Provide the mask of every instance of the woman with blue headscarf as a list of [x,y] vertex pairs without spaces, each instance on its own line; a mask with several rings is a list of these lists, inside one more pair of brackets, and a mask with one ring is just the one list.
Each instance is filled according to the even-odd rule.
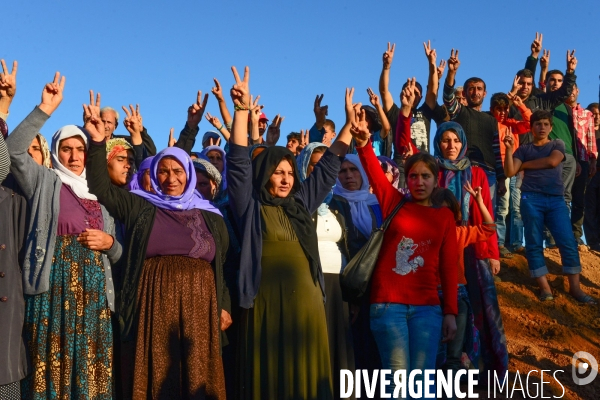
[[[342,298],[339,275],[349,258],[346,242],[346,227],[344,218],[338,211],[332,212],[328,206],[334,192],[330,192],[313,216],[317,234],[319,255],[324,278],[326,299],[325,310],[330,351],[331,368],[333,372],[333,380],[334,398],[340,398],[340,377],[338,372],[342,369],[351,370],[355,369],[353,344],[351,336],[348,305]],[[301,152],[296,159],[300,181],[304,182],[310,174],[328,148],[322,143],[314,142],[307,145]]]
[[[196,189],[196,175],[192,161],[184,150],[173,146],[163,150],[154,157],[149,168],[152,192],[139,189],[128,191],[110,184],[105,164],[106,154],[102,124],[94,109],[85,111],[89,119],[85,126],[92,138],[87,164],[90,190],[125,227],[127,246],[127,259],[119,292],[118,312],[121,326],[122,340],[136,340],[133,377],[133,398],[204,398],[225,399],[225,385],[222,361],[220,335],[231,323],[229,294],[222,275],[228,246],[227,229],[218,209],[207,200],[203,199]],[[130,397],[132,393],[124,393],[124,397]]]
[[[448,344],[446,366],[450,368],[459,368],[462,345],[465,334],[469,306],[472,307],[475,318],[475,325],[479,331],[481,340],[481,352],[486,370],[493,370],[503,375],[508,366],[508,359],[505,335],[499,308],[495,286],[490,263],[499,263],[499,257],[497,235],[493,234],[487,241],[478,242],[465,249],[465,281],[459,277],[459,284],[468,289],[468,298],[460,298],[461,290],[459,286],[459,314],[456,320],[458,329],[454,340]],[[472,165],[467,155],[467,140],[463,128],[457,122],[445,122],[438,127],[434,140],[434,155],[440,168],[438,180],[439,186],[451,190],[458,201],[462,216],[461,225],[475,226],[483,224],[483,219],[474,200],[463,186],[468,182],[475,188],[480,187],[485,188],[489,187],[485,171],[476,165]],[[483,200],[488,210],[493,210],[489,191],[481,190]]]

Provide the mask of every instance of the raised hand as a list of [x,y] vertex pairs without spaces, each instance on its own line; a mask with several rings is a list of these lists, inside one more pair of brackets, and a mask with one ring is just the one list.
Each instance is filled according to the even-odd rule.
[[401,95],[401,102],[402,108],[404,108],[412,110],[416,97],[416,79],[414,76],[412,79],[408,78],[406,87],[402,90]]
[[264,106],[258,104],[259,98],[260,100],[260,95],[259,95],[254,99],[254,101],[252,95],[250,98],[250,105],[249,107],[250,117],[252,124],[258,124],[262,110]]
[[139,104],[136,104],[135,110],[132,104],[129,105],[129,111],[126,106],[122,106],[123,111],[124,110],[126,117],[124,120],[124,125],[125,127],[132,137],[140,137],[143,129],[142,118],[140,113]]
[[547,50],[545,49],[544,48],[542,57],[540,57],[540,65],[542,69],[547,69],[549,65],[550,57],[550,50]]
[[177,141],[174,136],[174,130],[173,126],[170,130],[168,142],[168,147],[174,147]]
[[438,68],[437,66],[437,71],[438,79],[441,79],[442,77],[447,64],[445,60],[443,58],[440,62]]
[[521,108],[524,104],[521,98],[516,93],[509,92],[507,95],[507,96],[513,103],[517,108]]
[[507,151],[509,150],[513,150],[514,146],[514,140],[511,133],[507,133],[503,140],[503,142]]
[[366,113],[364,109],[360,109],[356,114],[354,119],[351,124],[351,133],[356,143],[357,147],[362,147],[368,143],[369,138],[371,135],[369,131],[367,122],[366,121]]
[[39,108],[43,111],[48,115],[51,115],[58,107],[62,101],[63,97],[63,92],[66,80],[65,76],[60,77],[60,73],[56,71],[53,82],[46,84],[42,92],[42,98],[40,103]]
[[431,48],[430,40],[429,39],[426,43],[424,42],[423,44],[425,52],[425,54],[430,64],[434,65],[435,67],[437,60],[436,49]]
[[459,50],[457,49],[453,49],[452,48],[450,57],[447,62],[448,68],[450,73],[451,72],[456,73],[460,65],[459,54]]
[[105,135],[104,124],[100,117],[100,107],[101,97],[100,93],[97,93],[95,100],[93,90],[90,90],[90,105],[83,104],[84,114],[84,127],[90,135],[92,140],[97,142],[101,142],[105,139]]
[[309,131],[308,129],[306,130],[301,130],[300,133],[300,141],[298,146],[297,147],[296,152],[299,154],[309,143]]
[[250,103],[250,91],[249,87],[250,71],[248,66],[245,67],[243,81],[239,76],[237,69],[232,65],[232,71],[236,82],[233,86],[230,92],[231,97],[237,111],[238,110],[248,110]]
[[575,70],[577,65],[577,59],[575,56],[575,50],[574,50],[570,53],[569,54],[569,50],[567,50],[567,73],[574,73]]
[[345,103],[346,121],[347,123],[351,123],[355,119],[355,115],[352,101],[353,101],[354,88],[346,88],[345,99]]
[[266,138],[266,142],[267,146],[275,146],[278,141],[280,137],[280,127],[285,117],[282,117],[278,114],[277,114],[268,128]]
[[384,53],[383,56],[383,68],[386,69],[390,69],[393,60],[395,48],[395,44],[390,44],[390,42],[388,42],[387,49]]
[[325,121],[326,117],[328,114],[328,107],[327,105],[321,106],[321,103],[324,95],[323,94],[319,95],[321,96],[317,95],[314,102],[314,107],[313,109],[317,123],[322,126]]
[[480,187],[475,188],[475,189],[471,186],[470,182],[467,181],[463,187],[465,190],[473,196],[473,199],[479,202],[479,200],[483,200],[481,192],[482,188]]
[[198,91],[197,95],[197,99],[195,103],[191,105],[188,109],[187,123],[188,127],[192,128],[196,128],[199,124],[205,111],[208,100],[208,94],[205,94],[204,99],[202,99],[202,92]]
[[536,36],[534,40],[531,45],[531,56],[535,58],[537,58],[542,49],[542,45],[543,35],[540,33],[536,32]]
[[370,87],[367,90],[368,96],[369,94],[369,99],[372,105],[377,109],[380,107],[379,97],[373,91]]
[[17,61],[13,61],[12,71],[9,73],[4,59],[0,60],[2,68],[2,73],[0,73],[0,99],[11,99],[15,96],[16,92],[16,77],[17,73],[18,65]]
[[206,112],[205,118],[206,118],[208,122],[212,124],[213,126],[219,130],[219,127],[223,127],[223,125],[217,116],[213,116],[208,112]]
[[224,97],[223,93],[222,88],[219,82],[216,78],[213,78],[215,85],[211,90],[212,93],[219,102],[224,101]]
[[520,77],[517,75],[516,75],[513,80],[511,91],[507,94],[510,99],[512,95],[513,96],[516,95],[521,87],[521,84],[519,83]]

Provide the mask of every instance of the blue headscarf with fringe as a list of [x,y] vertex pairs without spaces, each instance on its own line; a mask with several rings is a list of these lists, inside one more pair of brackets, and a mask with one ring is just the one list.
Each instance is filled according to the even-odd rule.
[[[313,153],[316,148],[323,147],[327,150],[327,146],[320,142],[313,142],[306,145],[296,159],[300,181],[303,182],[307,179],[307,170],[310,164],[310,161]],[[330,191],[326,198],[317,210],[318,215],[322,216],[328,214],[328,205],[331,200],[333,195],[333,191]]]
[[[441,187],[449,189],[457,199],[460,205],[462,216],[462,224],[465,225],[469,218],[469,212],[470,194],[463,188],[466,182],[472,183],[472,174],[471,163],[469,159],[466,155],[467,149],[467,138],[461,125],[451,121],[442,123],[438,128],[434,140],[434,155],[439,166],[443,174],[443,179],[438,183]],[[456,160],[451,160],[444,158],[440,146],[443,134],[447,131],[451,131],[455,133],[462,144],[462,147]]]

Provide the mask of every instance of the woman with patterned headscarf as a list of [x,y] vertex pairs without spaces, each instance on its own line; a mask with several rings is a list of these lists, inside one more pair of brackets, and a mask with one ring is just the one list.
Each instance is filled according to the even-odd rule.
[[106,144],[107,152],[107,163],[108,171],[112,184],[123,187],[129,184],[132,176],[132,171],[135,162],[133,148],[125,139],[121,138],[109,139]]
[[23,269],[23,286],[26,297],[24,336],[28,347],[34,373],[24,379],[21,386],[24,399],[69,398],[113,399],[112,384],[112,332],[110,314],[115,302],[111,263],[118,262],[122,249],[114,235],[114,222],[87,187],[85,160],[88,149],[88,137],[82,129],[74,125],[64,126],[53,135],[51,146],[52,170],[37,164],[28,153],[28,149],[45,122],[62,101],[64,80],[59,84],[57,72],[54,82],[46,85],[42,94],[42,101],[13,132],[7,140],[12,163],[11,170],[31,208]]
[[47,142],[45,138],[39,132],[32,141],[30,146],[28,150],[28,153],[34,160],[38,165],[41,165],[47,168],[51,168],[52,165],[49,147]]

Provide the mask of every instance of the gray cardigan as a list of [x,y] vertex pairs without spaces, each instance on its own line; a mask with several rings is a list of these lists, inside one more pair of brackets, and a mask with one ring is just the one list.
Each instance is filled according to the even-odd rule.
[[[56,173],[52,170],[37,164],[29,155],[27,151],[32,141],[49,117],[37,107],[17,126],[8,138],[6,142],[9,151],[11,163],[11,171],[26,198],[31,209],[31,213],[27,228],[27,235],[25,243],[25,258],[23,266],[23,283],[24,293],[30,295],[39,294],[49,290],[49,275],[55,248],[60,207],[60,193],[62,182]],[[102,211],[104,223],[104,231],[115,238],[112,248],[103,253],[107,297],[111,310],[114,311],[114,288],[111,263],[114,265],[120,258],[122,254],[122,245],[117,239],[114,220],[102,205]]]

